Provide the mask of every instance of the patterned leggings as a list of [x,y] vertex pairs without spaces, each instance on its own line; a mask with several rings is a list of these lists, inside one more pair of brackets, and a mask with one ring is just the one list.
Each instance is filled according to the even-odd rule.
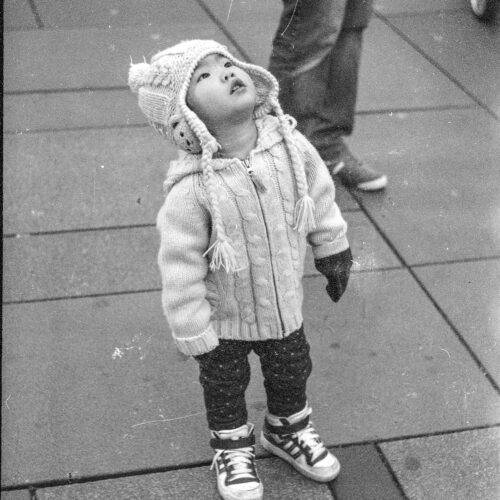
[[195,357],[200,367],[200,382],[203,388],[209,428],[216,431],[234,429],[246,423],[248,418],[245,397],[245,392],[250,379],[250,366],[247,357],[252,350],[259,356],[266,390],[268,411],[273,415],[287,417],[303,409],[306,404],[306,383],[312,368],[312,362],[309,353],[309,346],[302,327],[285,338],[278,340],[273,339],[264,341],[242,341],[221,339],[218,347],[208,353]]

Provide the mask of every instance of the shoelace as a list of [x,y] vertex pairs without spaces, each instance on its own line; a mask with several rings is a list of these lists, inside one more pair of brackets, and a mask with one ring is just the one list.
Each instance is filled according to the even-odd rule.
[[212,470],[220,456],[224,455],[222,459],[226,462],[227,468],[228,482],[237,480],[246,479],[249,481],[257,481],[253,465],[255,455],[253,447],[246,447],[244,448],[239,448],[235,450],[216,450],[211,466]]
[[310,457],[313,462],[323,453],[324,453],[326,449],[314,427],[309,423],[306,428],[296,433],[299,443],[303,445],[310,453]]

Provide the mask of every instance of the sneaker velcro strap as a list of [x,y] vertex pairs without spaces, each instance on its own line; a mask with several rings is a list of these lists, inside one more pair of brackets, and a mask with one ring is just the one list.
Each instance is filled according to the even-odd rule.
[[253,446],[255,443],[255,436],[253,433],[247,437],[241,437],[235,440],[231,439],[224,439],[212,438],[210,441],[210,445],[213,449],[226,450],[232,450],[247,447]]
[[287,424],[279,426],[275,426],[269,423],[267,420],[265,421],[266,429],[270,432],[277,435],[286,435],[295,433],[307,427],[309,420],[309,416],[307,416],[302,420],[293,424]]

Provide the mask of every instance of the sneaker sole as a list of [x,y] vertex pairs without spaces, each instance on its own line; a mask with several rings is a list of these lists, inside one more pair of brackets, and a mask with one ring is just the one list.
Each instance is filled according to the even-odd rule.
[[331,481],[337,477],[340,471],[340,464],[337,460],[336,464],[338,466],[327,476],[322,475],[315,473],[309,469],[305,469],[299,464],[289,455],[285,452],[268,441],[262,432],[260,440],[262,446],[269,452],[281,458],[287,462],[298,471],[298,472],[307,477],[318,482],[327,482]]
[[218,482],[218,491],[223,500],[263,500],[263,489],[262,482],[259,487],[253,490],[241,490],[236,492],[232,492],[224,489],[224,485],[220,485]]
[[387,176],[384,175],[380,177],[371,181],[364,182],[354,186],[361,190],[366,191],[374,191],[384,189],[387,185],[388,181]]

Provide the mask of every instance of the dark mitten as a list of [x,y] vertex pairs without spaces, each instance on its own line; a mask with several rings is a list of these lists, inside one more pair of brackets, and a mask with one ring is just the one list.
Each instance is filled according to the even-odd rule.
[[326,289],[327,293],[334,302],[338,302],[345,291],[348,281],[352,264],[352,254],[350,248],[349,248],[339,253],[323,258],[315,260],[316,269],[327,278],[328,282]]

